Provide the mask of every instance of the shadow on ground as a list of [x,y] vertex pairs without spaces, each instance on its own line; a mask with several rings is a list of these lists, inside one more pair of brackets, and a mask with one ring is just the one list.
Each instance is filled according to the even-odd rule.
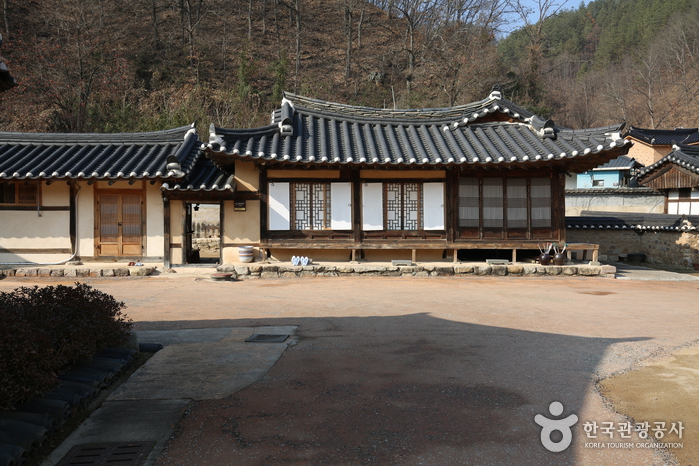
[[[189,410],[158,464],[390,464],[578,464],[584,440],[583,417],[574,427],[574,445],[560,453],[551,453],[540,444],[540,427],[533,422],[536,413],[555,418],[547,410],[550,402],[559,401],[566,407],[559,419],[574,413],[583,416],[585,401],[593,389],[592,373],[611,344],[645,339],[590,338],[519,330],[457,322],[419,313],[392,317],[336,317],[168,322],[168,328],[267,326],[299,325],[298,343],[290,348],[260,381],[224,399],[197,402]],[[139,322],[137,330],[158,329],[162,322]],[[603,452],[603,457],[611,460],[624,452]],[[584,452],[594,457],[601,452]]]

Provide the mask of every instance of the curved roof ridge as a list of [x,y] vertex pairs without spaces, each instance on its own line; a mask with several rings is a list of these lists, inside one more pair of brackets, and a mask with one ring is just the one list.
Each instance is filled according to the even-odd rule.
[[74,144],[78,143],[87,144],[121,144],[144,143],[156,143],[160,142],[171,143],[180,143],[188,132],[194,129],[194,124],[165,130],[147,132],[125,133],[41,133],[19,132],[0,132],[0,142],[20,144],[24,143],[35,145],[39,143],[62,144]]
[[[449,107],[445,107],[410,109],[391,109],[359,106],[326,101],[284,92],[284,99],[290,103],[298,113],[314,116],[336,117],[343,120],[363,122],[379,122],[383,124],[414,124],[418,123],[450,125],[457,126],[474,122],[487,115],[497,111],[529,124],[534,116],[543,121],[548,121],[517,105],[503,98],[499,94],[491,93],[487,98],[470,103]],[[279,115],[275,114],[275,122]]]

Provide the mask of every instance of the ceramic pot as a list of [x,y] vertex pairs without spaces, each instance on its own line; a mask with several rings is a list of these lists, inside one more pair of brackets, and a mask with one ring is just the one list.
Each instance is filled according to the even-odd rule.
[[239,258],[240,262],[246,263],[253,262],[254,247],[252,246],[239,246],[238,251],[239,249]]
[[565,264],[566,258],[565,254],[561,253],[556,253],[553,259],[554,265],[559,266],[561,266]]
[[551,258],[550,254],[542,253],[539,257],[539,261],[541,265],[549,265]]

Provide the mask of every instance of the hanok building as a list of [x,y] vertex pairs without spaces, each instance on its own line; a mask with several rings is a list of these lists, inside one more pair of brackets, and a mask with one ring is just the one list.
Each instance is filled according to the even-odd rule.
[[682,144],[673,146],[673,151],[651,165],[641,170],[638,177],[639,184],[646,186],[665,193],[665,208],[664,213],[678,215],[699,215],[699,146]]
[[[63,262],[78,257],[84,260],[161,260],[173,249],[164,240],[170,236],[168,216],[170,207],[167,195],[180,199],[185,191],[195,198],[203,185],[214,191],[220,174],[210,162],[202,157],[201,143],[193,127],[187,126],[170,130],[144,133],[114,134],[72,134],[0,133],[0,263],[38,262],[43,263]],[[182,229],[178,226],[176,233],[182,239]],[[193,178],[198,188],[190,187]]]
[[664,157],[673,150],[673,145],[678,144],[692,145],[699,144],[699,128],[678,128],[671,130],[667,130],[649,129],[630,126],[629,130],[625,137],[634,143],[633,147],[629,152],[629,156],[633,157],[644,166],[649,166],[658,161]]
[[287,94],[269,126],[251,129],[228,129],[212,127],[206,154],[223,172],[234,174],[236,187],[233,202],[225,203],[223,262],[237,261],[235,246],[248,243],[260,248],[261,255],[284,260],[295,254],[328,260],[366,259],[371,260],[406,259],[419,260],[468,259],[473,250],[511,250],[514,261],[518,250],[537,250],[538,244],[565,241],[564,190],[566,173],[582,173],[627,153],[631,143],[620,136],[623,125],[576,130],[561,127],[503,99],[500,92],[495,89],[486,100],[451,108],[408,110],[377,109],[338,104]]

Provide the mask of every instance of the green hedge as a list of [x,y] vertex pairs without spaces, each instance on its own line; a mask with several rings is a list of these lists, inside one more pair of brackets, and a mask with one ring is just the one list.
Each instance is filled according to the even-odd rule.
[[121,345],[127,340],[133,323],[121,312],[126,304],[117,301],[111,296],[80,282],[73,287],[63,285],[27,288],[22,287],[10,292],[0,292],[0,410],[11,409],[14,405],[46,392],[57,385],[57,375],[72,364],[92,357],[104,347]]

